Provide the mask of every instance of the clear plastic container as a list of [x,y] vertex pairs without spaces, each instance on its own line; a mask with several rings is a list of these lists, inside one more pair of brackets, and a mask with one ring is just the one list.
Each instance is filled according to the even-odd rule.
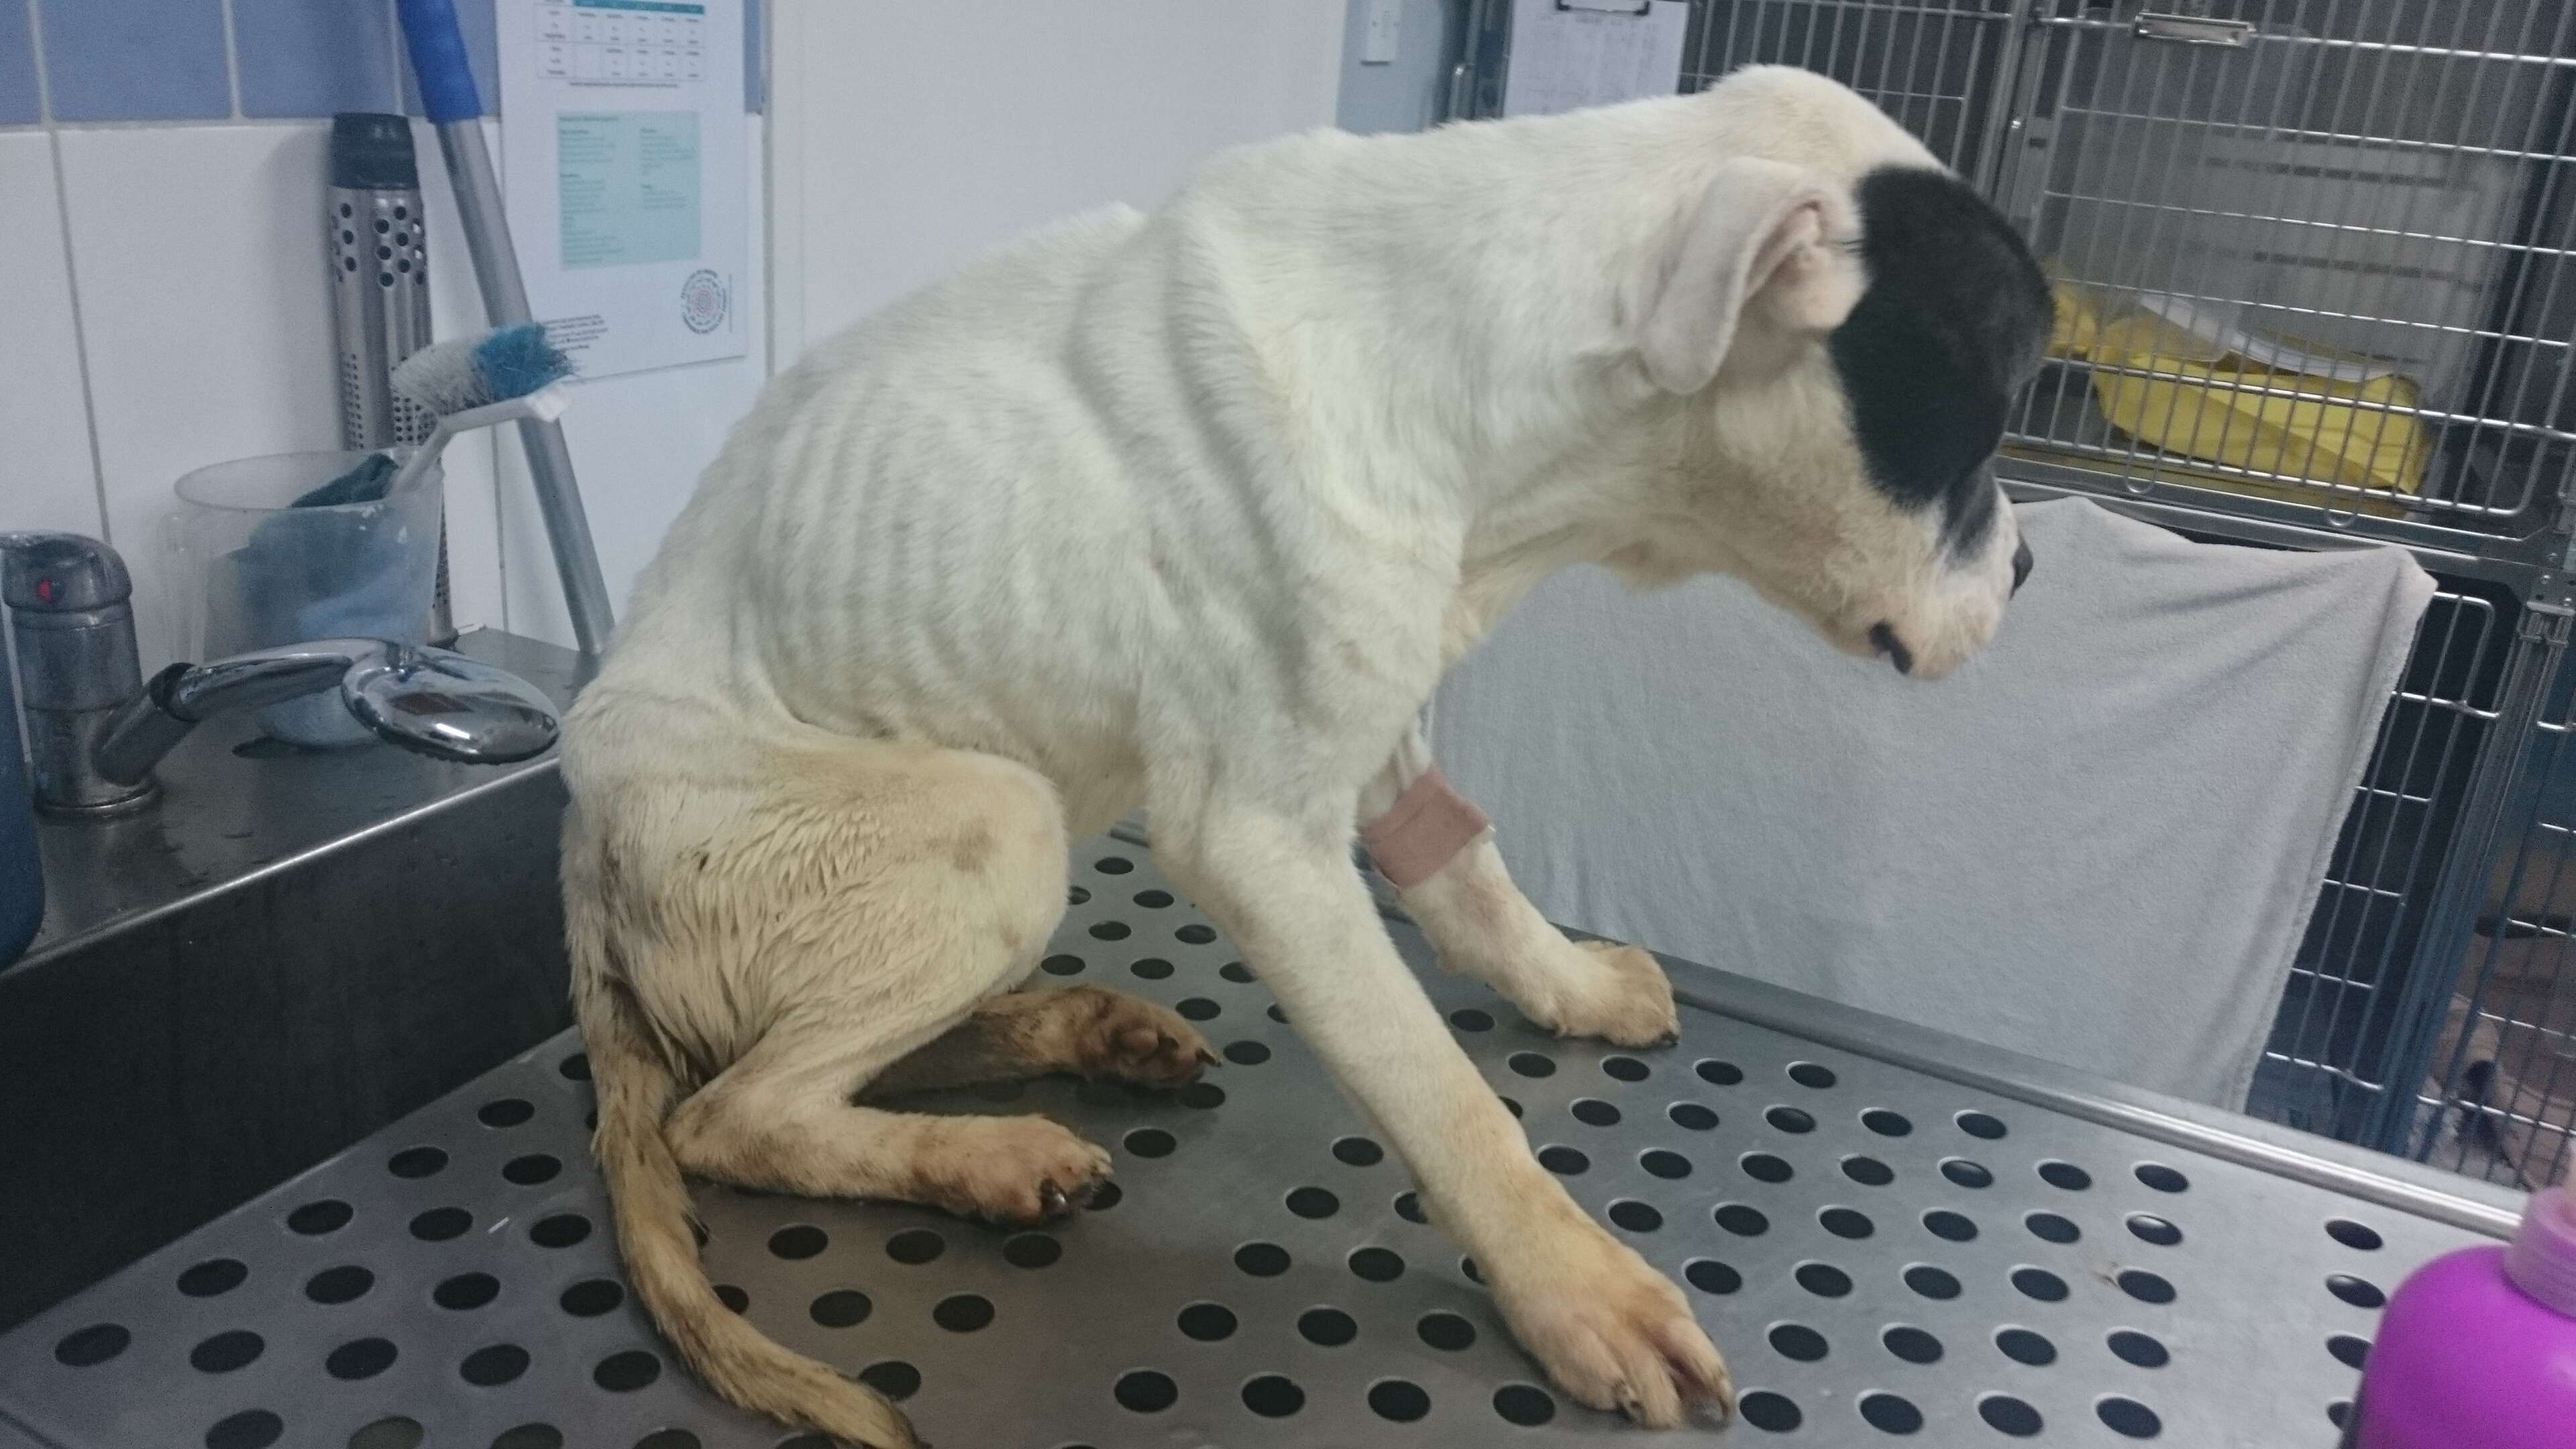
[[[166,541],[179,575],[179,598],[199,601],[180,636],[197,660],[320,638],[365,637],[425,643],[433,600],[443,492],[443,475],[434,465],[416,485],[377,502],[294,508],[293,501],[361,465],[366,452],[311,452],[246,458],[195,470],[176,482],[179,506],[167,519]],[[264,734],[301,746],[327,748],[361,744],[373,739],[330,691],[269,707],[257,716]]]

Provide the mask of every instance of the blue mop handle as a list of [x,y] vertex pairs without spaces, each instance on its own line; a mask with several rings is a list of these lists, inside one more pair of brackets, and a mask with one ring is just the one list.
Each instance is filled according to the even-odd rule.
[[477,119],[484,113],[471,70],[466,45],[452,0],[397,0],[400,20],[428,119],[435,125]]

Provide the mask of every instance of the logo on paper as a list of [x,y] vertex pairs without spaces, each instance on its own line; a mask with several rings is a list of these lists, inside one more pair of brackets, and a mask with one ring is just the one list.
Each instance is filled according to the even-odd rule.
[[728,312],[728,296],[724,284],[714,271],[702,269],[692,273],[684,282],[680,290],[681,319],[690,330],[699,334],[711,333],[724,323]]

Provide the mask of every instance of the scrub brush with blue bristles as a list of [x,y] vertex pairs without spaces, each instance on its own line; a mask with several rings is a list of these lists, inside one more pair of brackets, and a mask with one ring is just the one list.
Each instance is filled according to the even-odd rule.
[[435,343],[416,352],[395,368],[390,379],[395,390],[439,420],[430,437],[398,464],[390,452],[373,454],[360,466],[295,500],[295,508],[377,501],[416,482],[436,461],[456,434],[516,419],[550,421],[560,416],[570,400],[560,384],[573,373],[569,359],[546,339],[543,324],[533,322],[500,329],[479,337]]

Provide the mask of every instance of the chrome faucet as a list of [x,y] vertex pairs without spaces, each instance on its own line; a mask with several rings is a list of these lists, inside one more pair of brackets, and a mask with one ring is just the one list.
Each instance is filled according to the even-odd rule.
[[531,758],[554,744],[560,723],[546,696],[514,675],[447,650],[362,638],[315,641],[255,651],[203,664],[175,663],[145,682],[140,675],[129,574],[117,552],[103,542],[68,533],[0,533],[0,598],[10,615],[37,804],[51,814],[108,814],[142,803],[156,791],[152,768],[199,722],[230,710],[263,707],[335,687],[348,712],[375,735],[410,750],[454,762],[501,764]]

